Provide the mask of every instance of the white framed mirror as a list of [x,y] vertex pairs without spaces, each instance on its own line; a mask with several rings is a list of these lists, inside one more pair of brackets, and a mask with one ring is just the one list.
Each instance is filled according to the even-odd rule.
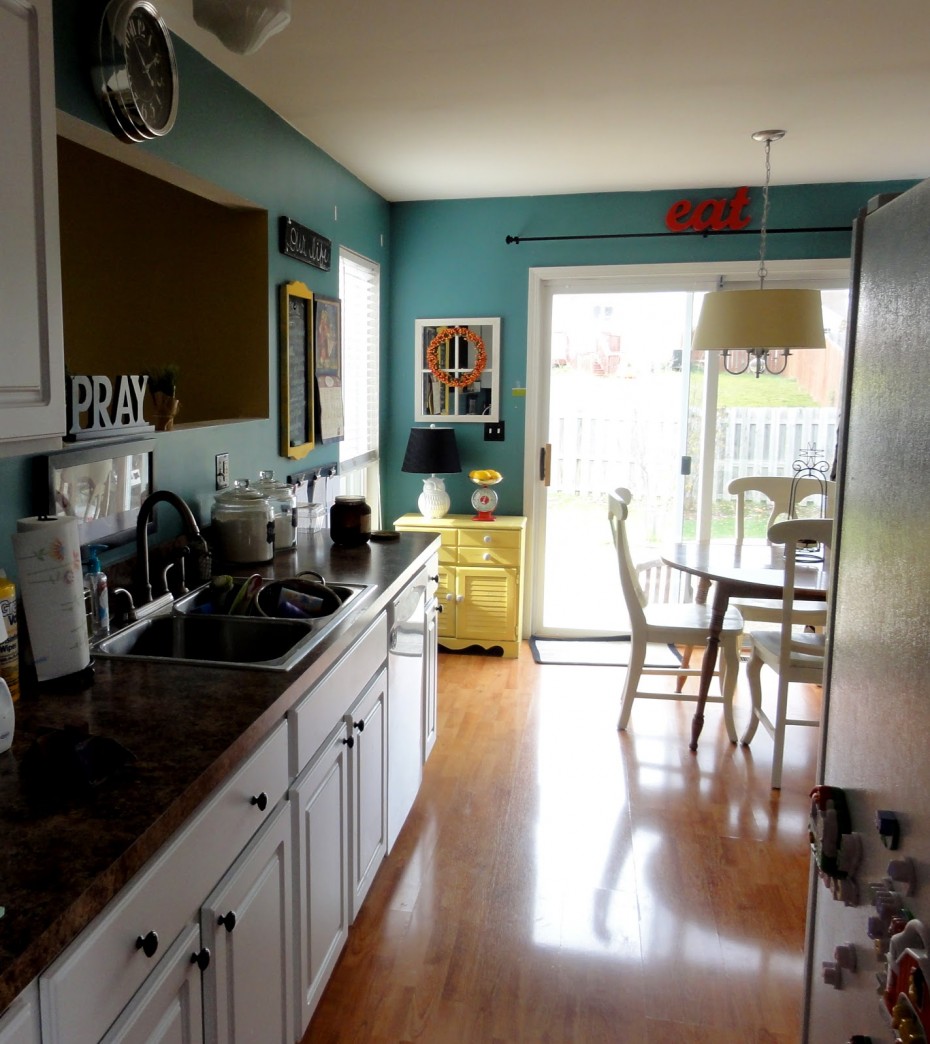
[[419,318],[415,322],[415,421],[430,422],[439,418],[446,422],[467,423],[490,423],[499,421],[500,318]]

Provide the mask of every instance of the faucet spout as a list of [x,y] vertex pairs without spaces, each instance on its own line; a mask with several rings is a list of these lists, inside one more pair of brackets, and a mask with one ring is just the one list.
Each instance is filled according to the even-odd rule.
[[188,543],[200,562],[200,579],[209,579],[209,548],[187,503],[177,494],[169,490],[159,490],[149,495],[143,502],[140,508],[136,528],[136,569],[137,585],[146,602],[152,601],[152,592],[149,563],[149,551],[147,535],[147,525],[158,503],[167,503],[173,506],[181,518]]

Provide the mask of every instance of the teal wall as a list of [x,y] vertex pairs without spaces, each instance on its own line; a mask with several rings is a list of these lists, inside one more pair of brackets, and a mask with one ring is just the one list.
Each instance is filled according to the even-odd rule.
[[[759,249],[755,237],[612,240],[505,245],[505,236],[662,231],[665,212],[673,200],[731,194],[733,189],[543,197],[389,204],[185,44],[176,39],[182,96],[176,127],[164,140],[123,148],[144,149],[269,210],[269,326],[267,343],[254,346],[269,358],[272,415],[271,419],[157,434],[158,484],[196,502],[208,501],[213,489],[213,455],[229,451],[233,475],[253,475],[266,466],[283,472],[287,466],[278,453],[276,289],[284,281],[299,279],[321,294],[337,294],[338,271],[323,273],[278,254],[277,219],[283,213],[382,265],[382,433],[385,521],[414,508],[421,480],[399,470],[413,414],[413,324],[416,317],[447,314],[501,316],[503,336],[501,406],[508,433],[504,444],[483,444],[480,424],[457,427],[464,468],[495,467],[507,476],[500,488],[502,513],[522,510],[522,467],[525,400],[511,397],[512,385],[525,382],[528,269],[535,266],[651,263],[753,258]],[[105,127],[92,93],[88,71],[89,4],[55,0],[56,87],[58,108],[96,127]],[[903,183],[781,187],[772,190],[772,226],[849,225],[860,206],[877,191],[909,187]],[[32,513],[29,458],[0,459],[0,566],[14,573],[8,537],[18,517]],[[771,237],[770,258],[848,256],[849,236],[835,235]],[[472,487],[464,475],[448,479],[454,510],[466,511]],[[323,447],[305,459],[309,466],[334,459],[334,449]],[[181,363],[196,359],[196,345],[177,346]]]
[[[527,296],[530,267],[737,261],[758,258],[758,236],[697,236],[561,241],[507,245],[506,236],[564,236],[618,233],[662,233],[667,210],[675,200],[733,196],[735,186],[714,189],[421,202],[394,205],[392,215],[392,271],[390,324],[390,422],[383,434],[385,519],[413,509],[422,483],[417,477],[398,472],[413,415],[413,329],[417,317],[498,316],[502,319],[501,417],[505,422],[505,443],[484,443],[481,425],[462,424],[455,427],[464,471],[493,466],[506,477],[498,487],[500,513],[522,513],[525,398],[513,397],[512,387],[526,384]],[[848,230],[860,208],[878,191],[901,191],[914,182],[895,182],[773,187],[769,227],[838,227]],[[768,259],[849,257],[850,232],[775,235],[768,237]],[[467,512],[473,487],[464,474],[445,478],[454,511]]]

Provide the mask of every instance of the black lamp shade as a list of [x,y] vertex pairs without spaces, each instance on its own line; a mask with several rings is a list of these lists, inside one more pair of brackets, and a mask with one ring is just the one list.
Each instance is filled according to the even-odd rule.
[[461,464],[453,428],[432,426],[427,428],[411,428],[404,459],[401,470],[408,473],[425,474],[448,474],[462,472]]

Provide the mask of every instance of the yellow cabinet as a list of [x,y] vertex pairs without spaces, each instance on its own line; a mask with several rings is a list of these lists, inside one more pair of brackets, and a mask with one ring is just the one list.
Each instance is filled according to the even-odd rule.
[[498,516],[494,522],[480,522],[467,515],[448,515],[439,519],[429,519],[417,514],[406,514],[394,522],[397,531],[437,533],[441,539],[437,598],[442,610],[438,624],[439,645],[456,651],[475,645],[486,649],[501,648],[505,657],[516,658],[521,638],[523,571],[526,519],[521,516]]

